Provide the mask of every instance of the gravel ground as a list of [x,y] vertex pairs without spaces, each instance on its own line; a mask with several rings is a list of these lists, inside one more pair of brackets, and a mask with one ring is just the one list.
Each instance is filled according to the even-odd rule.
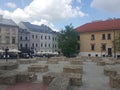
[[[83,82],[81,87],[74,87],[72,86],[68,89],[71,90],[120,90],[120,89],[110,88],[109,83],[109,79],[108,77],[104,75],[103,71],[103,67],[101,66],[97,66],[96,63],[92,62],[91,63],[88,59],[89,62],[84,62],[83,69]],[[36,73],[38,77],[37,76],[37,80],[33,83],[37,83],[42,82],[42,76],[48,72],[52,72],[50,71],[57,72],[61,72],[63,71],[63,67],[66,65],[70,65],[70,62],[66,61],[59,61],[59,63],[57,64],[48,64],[49,70],[47,72],[41,73]],[[27,71],[27,67],[30,65],[34,65],[32,64],[21,64],[17,70],[20,71]],[[4,85],[0,85],[0,90],[6,90],[4,89],[8,86]],[[37,64],[46,64],[47,61],[39,61],[38,63],[34,63]],[[0,62],[5,62],[1,60],[0,60]],[[13,60],[10,61],[14,62]]]

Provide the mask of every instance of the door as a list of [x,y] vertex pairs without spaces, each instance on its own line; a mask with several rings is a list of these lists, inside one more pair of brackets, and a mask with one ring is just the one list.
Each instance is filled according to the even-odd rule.
[[112,48],[108,48],[108,56],[112,56]]

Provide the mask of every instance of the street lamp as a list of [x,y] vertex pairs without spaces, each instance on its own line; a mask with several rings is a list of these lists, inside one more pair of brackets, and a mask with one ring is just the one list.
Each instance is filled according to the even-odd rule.
[[6,48],[5,51],[5,57],[7,63],[8,50],[10,49]]

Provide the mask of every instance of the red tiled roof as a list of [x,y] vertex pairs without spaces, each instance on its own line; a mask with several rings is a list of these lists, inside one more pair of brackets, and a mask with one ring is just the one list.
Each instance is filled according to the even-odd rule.
[[98,21],[85,24],[76,28],[76,31],[79,32],[89,32],[100,31],[113,30],[120,30],[120,19],[108,19],[110,20],[102,21]]

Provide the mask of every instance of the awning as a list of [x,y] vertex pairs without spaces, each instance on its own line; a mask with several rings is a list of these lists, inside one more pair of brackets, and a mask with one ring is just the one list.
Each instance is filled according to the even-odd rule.
[[8,52],[12,52],[17,53],[22,52],[16,49],[9,49]]

